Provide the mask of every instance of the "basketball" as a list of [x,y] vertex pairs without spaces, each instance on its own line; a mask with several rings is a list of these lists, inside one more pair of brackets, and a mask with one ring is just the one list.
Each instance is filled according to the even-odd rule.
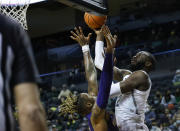
[[94,29],[101,28],[103,24],[104,25],[105,24],[107,17],[108,16],[99,16],[85,12],[84,16],[84,20],[87,25],[92,29]]

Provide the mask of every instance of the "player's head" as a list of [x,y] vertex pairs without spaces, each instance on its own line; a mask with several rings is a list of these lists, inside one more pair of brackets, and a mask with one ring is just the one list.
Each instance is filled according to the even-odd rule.
[[81,93],[78,97],[78,101],[77,105],[78,109],[78,113],[84,116],[85,115],[90,113],[92,108],[94,105],[95,101],[94,97],[89,95],[90,94],[85,93]]
[[155,69],[155,65],[156,61],[155,57],[150,53],[145,51],[141,51],[139,52],[134,56],[132,57],[131,61],[131,65],[130,65],[132,70],[134,71],[137,70],[142,70],[151,71]]
[[95,102],[95,101],[94,97],[89,95],[90,94],[84,93],[82,93],[80,94],[76,96],[75,96],[71,94],[66,99],[63,103],[63,104],[60,105],[60,110],[61,114],[65,115],[66,114],[72,114],[72,115],[76,113],[78,113],[80,115],[84,116],[90,113],[93,106]]

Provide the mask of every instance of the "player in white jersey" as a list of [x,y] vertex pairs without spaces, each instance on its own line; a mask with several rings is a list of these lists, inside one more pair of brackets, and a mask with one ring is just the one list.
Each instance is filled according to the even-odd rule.
[[[131,65],[130,63],[131,70],[118,69],[117,67],[114,67],[114,79],[119,82],[115,84],[113,82],[112,85],[110,95],[112,97],[118,96],[116,103],[115,108],[116,121],[117,125],[121,131],[148,131],[148,127],[144,124],[145,112],[145,108],[150,91],[151,87],[151,82],[150,78],[148,74],[151,71],[155,69],[155,61],[156,61],[153,55],[147,52],[143,51],[142,51],[138,53],[131,59]],[[102,70],[102,66],[104,62],[104,61],[103,55],[104,51],[103,33],[105,37],[107,37],[111,34],[108,27],[106,25],[106,30],[105,32],[99,31],[94,31],[97,35],[96,42],[96,47],[95,52],[96,54],[95,59],[95,63],[96,67]],[[109,41],[114,42],[113,38]]]

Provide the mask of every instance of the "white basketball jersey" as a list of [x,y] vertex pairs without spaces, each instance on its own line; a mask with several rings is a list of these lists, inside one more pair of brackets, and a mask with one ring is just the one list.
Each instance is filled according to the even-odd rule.
[[[140,91],[136,89],[134,89],[133,94],[132,96],[132,92],[123,94],[118,97],[116,101],[115,109],[115,113],[117,124],[117,126],[120,126],[120,124],[127,120],[133,121],[141,123],[144,123],[145,115],[144,116],[148,97],[150,92],[152,83],[148,74],[144,71],[141,72],[143,72],[148,76],[149,84],[150,85],[148,90],[146,91]],[[133,99],[134,96],[134,101]],[[136,106],[135,104],[136,101]],[[136,112],[137,110],[137,114]]]

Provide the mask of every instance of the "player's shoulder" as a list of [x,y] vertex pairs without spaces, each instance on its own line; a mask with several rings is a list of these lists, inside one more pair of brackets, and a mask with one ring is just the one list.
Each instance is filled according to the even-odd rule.
[[131,74],[137,77],[137,80],[139,78],[140,79],[144,81],[144,80],[148,79],[149,76],[145,71],[141,70],[137,70],[139,71],[135,71]]

